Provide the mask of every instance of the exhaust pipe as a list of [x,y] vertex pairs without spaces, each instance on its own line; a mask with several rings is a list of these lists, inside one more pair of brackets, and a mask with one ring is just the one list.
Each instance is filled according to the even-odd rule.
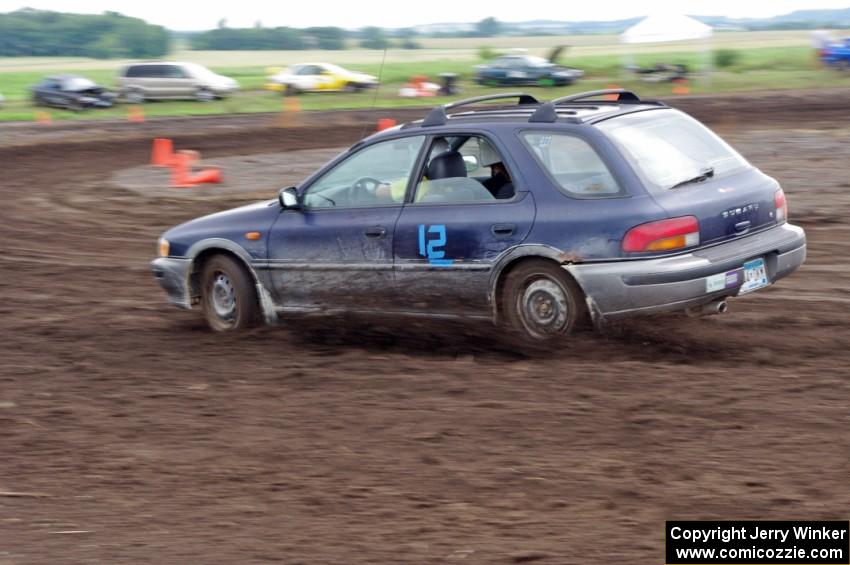
[[726,313],[728,309],[728,303],[724,300],[719,300],[701,306],[693,307],[686,309],[686,314],[690,317],[699,317]]

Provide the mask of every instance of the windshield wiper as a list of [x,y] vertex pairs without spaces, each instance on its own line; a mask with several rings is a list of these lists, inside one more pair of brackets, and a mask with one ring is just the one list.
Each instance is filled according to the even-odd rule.
[[682,181],[677,183],[670,187],[670,189],[674,189],[685,185],[697,182],[702,182],[714,176],[714,167],[707,167],[709,168],[702,169],[699,174],[695,176]]

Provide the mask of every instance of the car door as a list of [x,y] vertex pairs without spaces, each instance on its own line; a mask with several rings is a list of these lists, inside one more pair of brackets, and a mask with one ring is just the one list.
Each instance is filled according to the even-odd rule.
[[182,66],[176,65],[162,65],[163,80],[163,89],[166,93],[166,97],[183,99],[190,98],[194,98],[197,88],[197,82]]
[[299,81],[298,85],[299,89],[310,91],[321,90],[322,82],[321,84],[320,69],[317,65],[306,65],[300,69],[298,76]]
[[[487,298],[492,271],[497,261],[506,252],[524,241],[532,227],[536,212],[533,196],[524,187],[516,167],[493,139],[482,135],[459,134],[454,136],[433,138],[421,176],[396,225],[394,251],[396,286],[405,309],[431,313],[466,315],[488,315],[490,310]],[[494,168],[503,162],[514,188],[509,195],[499,190],[500,198],[495,198],[476,173],[483,168]],[[451,153],[457,153],[466,164],[465,171],[461,173],[457,163],[447,177],[436,170],[435,163]],[[483,158],[482,154],[475,154],[484,143],[497,152],[498,157]],[[450,160],[458,161],[456,156],[449,156]]]
[[339,89],[338,82],[339,82],[333,71],[322,65],[316,65],[315,70],[316,74],[315,78],[318,90],[326,91]]
[[371,310],[383,308],[395,302],[393,270],[393,231],[426,136],[414,135],[384,140],[353,150],[298,189],[302,208],[283,211],[273,226],[269,239],[269,263],[270,281],[276,298],[284,310],[342,309]]
[[65,103],[64,97],[62,94],[60,81],[55,79],[48,79],[41,85],[40,92],[40,98],[46,105],[58,107],[63,107]]

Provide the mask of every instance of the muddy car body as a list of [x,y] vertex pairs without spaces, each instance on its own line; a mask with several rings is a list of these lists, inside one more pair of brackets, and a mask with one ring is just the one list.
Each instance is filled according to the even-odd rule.
[[48,77],[32,87],[32,95],[33,103],[38,106],[49,106],[79,111],[91,108],[104,108],[112,106],[116,97],[114,93],[86,78],[75,75],[59,75]]
[[[353,311],[411,315],[477,317],[505,323],[531,338],[546,339],[568,333],[587,317],[598,323],[623,317],[681,310],[699,314],[724,311],[726,299],[770,285],[803,264],[806,250],[804,230],[786,223],[786,204],[779,183],[752,166],[700,123],[660,102],[647,102],[620,90],[585,93],[543,103],[526,94],[487,96],[435,108],[425,119],[379,133],[359,142],[297,186],[282,189],[277,199],[190,221],[163,234],[153,271],[172,302],[186,308],[200,304],[212,328],[235,329],[262,317],[270,323],[294,313]],[[455,111],[466,104],[517,97],[520,104],[476,111]],[[606,93],[619,99],[602,101],[592,98]]]

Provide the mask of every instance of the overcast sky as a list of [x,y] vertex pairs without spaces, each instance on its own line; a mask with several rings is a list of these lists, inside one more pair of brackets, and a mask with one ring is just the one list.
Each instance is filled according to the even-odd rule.
[[341,0],[286,1],[264,0],[201,1],[195,0],[72,0],[0,0],[0,12],[12,11],[23,7],[79,13],[100,13],[104,11],[116,11],[176,30],[196,30],[213,28],[221,18],[226,18],[230,27],[247,27],[259,20],[266,26],[282,26],[303,27],[321,25],[355,28],[370,25],[386,27],[402,27],[441,22],[474,22],[490,15],[504,21],[520,21],[534,19],[549,19],[569,21],[622,19],[659,11],[674,11],[692,15],[719,15],[731,17],[767,17],[786,13],[799,9],[834,8],[850,7],[850,0],[640,0],[574,0],[555,2],[541,1],[525,3],[514,0],[398,0],[391,1]]

